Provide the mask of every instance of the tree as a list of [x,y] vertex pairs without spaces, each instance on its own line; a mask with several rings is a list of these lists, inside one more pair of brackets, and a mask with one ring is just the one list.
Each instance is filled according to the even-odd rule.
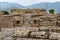
[[7,11],[2,11],[5,15],[9,15],[9,12]]
[[55,9],[54,11],[54,9],[50,9],[49,12],[49,13],[54,14]]

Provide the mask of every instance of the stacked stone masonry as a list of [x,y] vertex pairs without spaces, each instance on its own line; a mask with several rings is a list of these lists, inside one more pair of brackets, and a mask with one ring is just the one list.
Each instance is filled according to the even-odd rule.
[[[42,13],[38,14],[40,13],[34,14],[30,13],[24,14],[19,12],[21,11],[21,10],[17,12],[16,11],[17,10],[13,10],[16,12],[12,12],[12,14],[10,15],[0,15],[0,40],[60,40],[60,15],[54,14],[46,14],[42,15]],[[20,13],[20,14],[16,14],[16,13]],[[27,11],[28,11],[28,10],[27,9]],[[24,12],[25,12],[25,11],[24,10]],[[15,13],[15,14],[14,15],[14,13]]]

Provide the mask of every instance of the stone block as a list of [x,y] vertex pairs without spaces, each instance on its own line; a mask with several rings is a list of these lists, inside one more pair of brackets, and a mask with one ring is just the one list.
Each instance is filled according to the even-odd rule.
[[3,39],[1,40],[13,40],[13,38],[11,37],[3,37]]
[[[29,38],[17,38],[17,40],[44,40],[44,39],[39,39]],[[45,40],[47,40],[49,39],[45,39]]]
[[0,27],[13,27],[13,17],[10,15],[2,15],[4,16],[0,16],[1,17],[0,20]]
[[39,31],[41,32],[37,31],[39,32],[32,32],[31,35],[32,38],[44,38],[42,39],[47,38],[47,36],[44,31]]
[[38,28],[36,27],[19,27],[21,28],[16,28],[15,34],[14,35],[21,37],[26,37],[30,36],[30,32],[37,31],[38,31]]
[[60,21],[57,21],[56,24],[59,28],[60,26]]
[[57,28],[51,28],[51,31],[54,32],[60,33],[60,27],[55,27]]
[[30,34],[30,32],[37,31],[38,31],[38,27],[16,27],[14,28],[1,28],[1,31],[6,35],[11,35],[19,37],[23,38],[21,37],[28,37]]
[[49,38],[52,39],[60,39],[60,33],[54,32],[50,32],[50,34]]
[[55,26],[56,25],[56,21],[42,21],[41,23],[40,21],[40,26]]

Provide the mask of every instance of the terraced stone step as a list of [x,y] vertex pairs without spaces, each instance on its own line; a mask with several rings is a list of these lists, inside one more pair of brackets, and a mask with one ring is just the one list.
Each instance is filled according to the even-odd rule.
[[17,40],[49,40],[47,39],[40,39],[28,38],[17,38]]

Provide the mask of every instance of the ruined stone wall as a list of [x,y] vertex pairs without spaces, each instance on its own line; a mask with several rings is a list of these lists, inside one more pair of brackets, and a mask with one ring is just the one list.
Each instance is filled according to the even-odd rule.
[[36,14],[45,15],[47,13],[45,9],[12,9],[11,11],[13,15],[17,15],[17,14],[21,15],[30,13],[31,14]]
[[13,16],[9,15],[0,15],[0,27],[13,27]]
[[60,15],[54,14],[41,15],[35,14],[36,15],[32,14],[31,14],[17,15],[19,14],[15,15],[0,15],[0,40],[60,40]]

